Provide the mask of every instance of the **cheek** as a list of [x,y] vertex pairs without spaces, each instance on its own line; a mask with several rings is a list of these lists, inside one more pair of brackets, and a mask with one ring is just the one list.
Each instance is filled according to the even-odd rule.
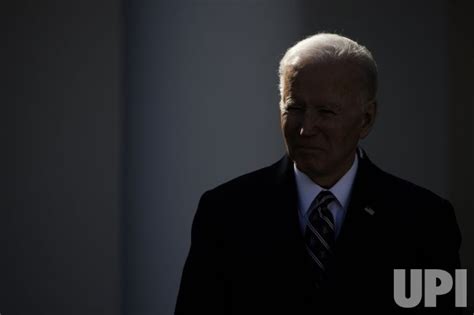
[[360,137],[361,131],[360,124],[358,120],[357,119],[353,119],[353,120],[348,121],[347,120],[345,124],[341,124],[339,129],[338,132],[338,140],[344,143],[351,143],[358,141]]
[[286,137],[290,136],[294,136],[297,132],[299,128],[299,123],[297,119],[289,117],[285,115],[281,115],[281,127],[283,132]]

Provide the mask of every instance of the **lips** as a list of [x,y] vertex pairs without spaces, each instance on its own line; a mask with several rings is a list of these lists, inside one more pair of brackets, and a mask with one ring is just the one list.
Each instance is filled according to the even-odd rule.
[[319,147],[307,146],[298,146],[297,148],[301,150],[305,150],[318,151],[323,151],[323,149]]

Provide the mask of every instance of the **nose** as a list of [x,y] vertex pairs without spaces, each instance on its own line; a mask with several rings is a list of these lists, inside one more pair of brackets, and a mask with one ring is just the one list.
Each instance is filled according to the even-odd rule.
[[306,110],[301,122],[301,125],[299,133],[302,136],[311,136],[315,135],[318,131],[319,127],[319,118],[315,111],[310,110]]

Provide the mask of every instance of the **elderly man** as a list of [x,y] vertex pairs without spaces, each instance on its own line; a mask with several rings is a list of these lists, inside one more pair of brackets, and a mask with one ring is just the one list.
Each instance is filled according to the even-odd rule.
[[[422,301],[414,308],[399,305],[394,295],[394,269],[441,269],[451,272],[459,266],[460,235],[453,209],[449,202],[425,189],[386,173],[373,164],[357,143],[370,133],[376,116],[377,67],[372,55],[366,48],[347,38],[333,34],[318,34],[301,41],[287,51],[280,63],[281,125],[287,153],[280,161],[266,168],[244,175],[207,192],[202,196],[193,222],[191,247],[183,272],[175,314],[338,314],[343,311],[385,314],[453,314],[446,309],[454,308],[454,297],[447,295],[438,299],[438,308],[425,308]],[[407,290],[402,298],[409,298],[411,293]]]

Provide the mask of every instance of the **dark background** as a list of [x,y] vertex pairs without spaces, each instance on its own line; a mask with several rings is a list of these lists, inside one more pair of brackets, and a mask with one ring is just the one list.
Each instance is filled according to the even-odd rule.
[[[0,314],[172,314],[182,268],[188,250],[192,218],[201,193],[235,176],[275,162],[284,152],[279,127],[277,66],[285,50],[300,39],[319,31],[339,32],[367,46],[377,59],[380,74],[379,115],[374,129],[363,145],[373,161],[382,168],[425,187],[452,201],[463,234],[462,261],[469,274],[474,268],[473,196],[474,178],[474,99],[471,86],[474,69],[474,43],[470,1],[280,1],[276,0],[192,1],[99,0],[69,1],[18,1],[1,3],[3,41],[0,52],[2,69],[2,127],[0,223]],[[474,282],[470,276],[468,294],[471,307],[474,303]]]

